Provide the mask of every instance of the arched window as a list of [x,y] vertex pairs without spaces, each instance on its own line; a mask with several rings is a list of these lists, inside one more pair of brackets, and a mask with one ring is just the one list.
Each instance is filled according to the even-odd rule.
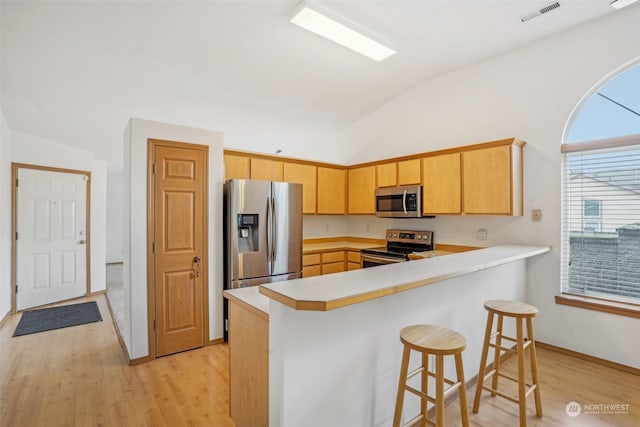
[[634,303],[640,303],[640,65],[636,65],[614,76],[594,91],[575,115],[562,148],[562,294]]

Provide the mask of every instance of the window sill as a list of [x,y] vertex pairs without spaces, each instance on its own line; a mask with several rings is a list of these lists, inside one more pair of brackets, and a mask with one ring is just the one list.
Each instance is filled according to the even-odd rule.
[[556,296],[555,299],[556,304],[564,305],[586,309],[614,314],[634,318],[640,318],[640,305],[629,303],[618,302],[610,301],[592,297],[574,295],[570,294],[562,294]]

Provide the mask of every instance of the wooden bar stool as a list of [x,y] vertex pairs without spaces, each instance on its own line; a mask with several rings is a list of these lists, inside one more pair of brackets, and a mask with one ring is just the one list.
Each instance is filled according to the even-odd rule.
[[[441,327],[429,325],[412,325],[402,329],[400,333],[400,339],[404,346],[393,426],[399,427],[401,421],[405,389],[421,398],[421,413],[404,425],[413,425],[416,421],[421,420],[421,426],[425,426],[429,423],[438,427],[444,426],[444,406],[446,397],[458,388],[462,423],[464,427],[469,426],[469,420],[462,357],[462,352],[466,347],[466,339],[457,332]],[[444,355],[454,355],[457,375],[457,380],[454,382],[444,377]],[[408,368],[411,350],[422,353],[422,363],[420,367],[408,374]],[[407,385],[407,380],[421,373],[421,391]],[[429,377],[435,378],[435,399],[428,394],[428,381]],[[427,409],[428,402],[434,404],[436,409],[436,421],[429,419]],[[429,371],[428,360],[429,355],[435,355],[435,372]],[[444,386],[445,382],[450,386],[445,392]]]
[[[534,306],[520,302],[505,300],[490,300],[485,302],[484,306],[488,313],[484,342],[473,408],[473,413],[478,413],[482,389],[490,391],[492,396],[498,395],[519,405],[519,418],[521,427],[526,426],[526,399],[532,391],[535,399],[536,416],[543,417],[538,377],[532,319],[537,315],[538,309]],[[517,378],[500,372],[500,358],[502,351],[516,353],[518,371]],[[498,391],[498,382],[499,376],[518,383],[518,397],[516,398]],[[516,338],[508,337],[503,335],[503,320],[504,316],[514,318],[516,323]],[[526,383],[525,372],[525,355],[523,351],[528,348],[530,354],[531,384]],[[488,352],[490,347],[494,349],[493,369],[486,373]],[[502,339],[516,343],[516,349],[502,346]],[[523,330],[523,322],[526,318],[527,330],[527,341],[525,341]],[[497,331],[492,333],[494,315],[497,315]],[[491,387],[484,386],[483,383],[493,375]],[[495,343],[490,342],[495,337]]]

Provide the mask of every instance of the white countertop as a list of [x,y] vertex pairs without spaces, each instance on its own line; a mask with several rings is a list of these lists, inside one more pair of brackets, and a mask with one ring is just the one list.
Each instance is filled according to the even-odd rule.
[[545,253],[550,251],[551,247],[515,245],[504,245],[494,247],[419,260],[333,274],[261,285],[259,289],[260,293],[298,310],[326,311],[408,290],[507,263]]
[[260,311],[268,316],[269,314],[269,309],[270,299],[267,297],[259,293],[259,287],[257,286],[225,290],[223,294],[228,300],[234,300],[252,307]]

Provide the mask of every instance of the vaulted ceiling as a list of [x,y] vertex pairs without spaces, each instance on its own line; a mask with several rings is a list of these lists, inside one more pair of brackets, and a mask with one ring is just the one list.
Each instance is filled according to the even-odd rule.
[[[299,1],[229,1],[70,1],[2,1],[1,76],[2,109],[12,130],[28,133],[94,152],[96,156],[117,165],[122,157],[123,131],[130,116],[223,131],[226,147],[270,153],[282,148],[284,155],[303,158],[316,157],[321,142],[421,82],[614,12],[606,0],[560,1],[562,7],[523,24],[520,17],[549,3],[537,1],[428,0],[326,1],[324,5],[392,41],[398,49],[397,55],[378,63],[290,24],[287,19]],[[331,161],[329,153],[320,160]]]

